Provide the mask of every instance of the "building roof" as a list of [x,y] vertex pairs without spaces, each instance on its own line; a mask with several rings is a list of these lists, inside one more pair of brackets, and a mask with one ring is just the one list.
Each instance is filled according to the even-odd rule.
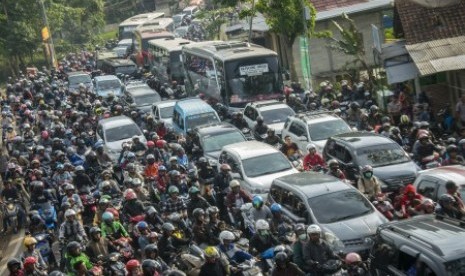
[[[337,17],[342,15],[342,13],[351,14],[386,8],[392,5],[393,0],[317,0],[312,2],[317,10],[317,14],[316,21],[320,21],[329,19]],[[337,2],[336,6],[333,2]],[[320,4],[320,8],[316,6]]]
[[410,0],[395,0],[395,5],[403,30],[407,45],[436,40],[461,36],[465,36],[465,28],[463,28],[463,22],[465,22],[465,0],[457,4],[441,8],[428,8],[418,4]]
[[318,12],[340,8],[350,6],[356,4],[369,2],[369,0],[311,0],[312,3]]

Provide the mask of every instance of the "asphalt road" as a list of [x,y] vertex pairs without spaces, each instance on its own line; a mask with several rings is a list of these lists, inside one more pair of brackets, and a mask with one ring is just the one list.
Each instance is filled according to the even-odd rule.
[[15,257],[19,257],[23,250],[22,245],[24,237],[24,229],[22,229],[16,234],[10,233],[8,232],[0,236],[0,270],[3,274],[3,272],[7,271],[6,265],[9,259]]

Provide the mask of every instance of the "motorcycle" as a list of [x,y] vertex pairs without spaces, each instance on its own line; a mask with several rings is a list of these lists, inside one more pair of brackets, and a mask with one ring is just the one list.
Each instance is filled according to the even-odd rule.
[[236,268],[240,271],[243,276],[263,276],[263,274],[260,268],[256,265],[256,261],[253,259],[245,261],[242,263],[237,265]]
[[254,137],[252,133],[250,128],[242,128],[242,130],[241,130],[247,141],[255,140],[254,139]]
[[13,231],[15,233],[17,233],[19,229],[19,222],[18,215],[21,207],[20,206],[20,201],[9,198],[3,205],[3,213],[6,218],[7,223]]
[[54,205],[49,202],[47,202],[40,205],[39,210],[39,214],[45,223],[47,229],[53,231],[58,228],[57,227],[57,213],[55,208]]
[[124,237],[121,237],[113,242],[116,248],[117,247],[120,254],[125,262],[126,262],[134,258],[134,250],[131,245],[128,238]]
[[52,245],[50,241],[51,241],[50,234],[46,233],[38,233],[34,235],[34,237],[37,241],[36,248],[41,254],[45,262],[51,266],[56,265],[55,256],[52,249]]
[[90,194],[84,193],[80,193],[79,196],[83,205],[84,209],[82,213],[81,213],[84,224],[88,224],[88,223],[92,222],[94,215],[97,210],[97,204],[95,198]]
[[421,168],[423,169],[427,169],[436,168],[441,166],[441,159],[439,154],[437,153],[433,153],[433,154],[422,158],[421,161]]
[[388,220],[392,221],[394,218],[394,208],[391,203],[387,198],[385,194],[378,194],[380,195],[376,195],[375,200],[372,202],[376,209],[388,219]]
[[199,247],[194,244],[190,244],[185,254],[181,252],[181,253],[176,256],[174,262],[173,261],[174,266],[183,271],[188,275],[198,275],[201,267],[205,261],[205,258],[203,252]]
[[127,273],[125,266],[123,262],[121,262],[121,256],[119,253],[115,252],[110,254],[109,254],[104,263],[104,275],[115,276],[125,276]]

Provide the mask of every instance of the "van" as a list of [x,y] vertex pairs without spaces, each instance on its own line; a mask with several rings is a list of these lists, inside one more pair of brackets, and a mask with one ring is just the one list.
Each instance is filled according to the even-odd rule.
[[192,17],[190,18],[195,18],[196,14],[201,11],[200,10],[199,7],[195,5],[191,6],[189,6],[183,9],[182,13],[186,15]]
[[220,119],[216,111],[208,104],[202,100],[198,98],[187,98],[189,99],[178,100],[174,107],[172,122],[173,120],[173,127],[176,133],[180,134],[185,135],[190,131],[199,126],[209,124],[215,124],[220,123]]

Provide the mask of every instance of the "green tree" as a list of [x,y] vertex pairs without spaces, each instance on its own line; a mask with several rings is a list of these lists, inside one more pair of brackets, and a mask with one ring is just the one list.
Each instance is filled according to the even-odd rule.
[[358,29],[354,21],[347,16],[344,12],[341,17],[342,25],[333,20],[332,22],[335,27],[336,28],[340,38],[333,37],[332,35],[330,44],[328,45],[332,50],[354,57],[352,61],[347,62],[346,66],[352,65],[359,69],[366,71],[368,79],[369,90],[371,91],[377,87],[378,81],[374,75],[374,71],[367,59],[363,38],[363,34]]
[[208,40],[209,39],[218,39],[220,36],[221,26],[227,22],[228,22],[230,17],[235,10],[231,7],[223,7],[217,8],[211,10],[207,10],[200,12],[197,18],[204,20],[204,25]]
[[[321,37],[327,35],[324,33],[314,33],[316,10],[309,0],[258,0],[255,6],[255,10],[263,14],[271,32],[277,34],[285,43],[287,47],[286,51],[286,55],[290,65],[291,80],[295,81],[297,80],[297,76],[292,48],[296,39],[300,36],[304,35]],[[309,11],[310,19],[305,21],[304,14],[305,8]]]

